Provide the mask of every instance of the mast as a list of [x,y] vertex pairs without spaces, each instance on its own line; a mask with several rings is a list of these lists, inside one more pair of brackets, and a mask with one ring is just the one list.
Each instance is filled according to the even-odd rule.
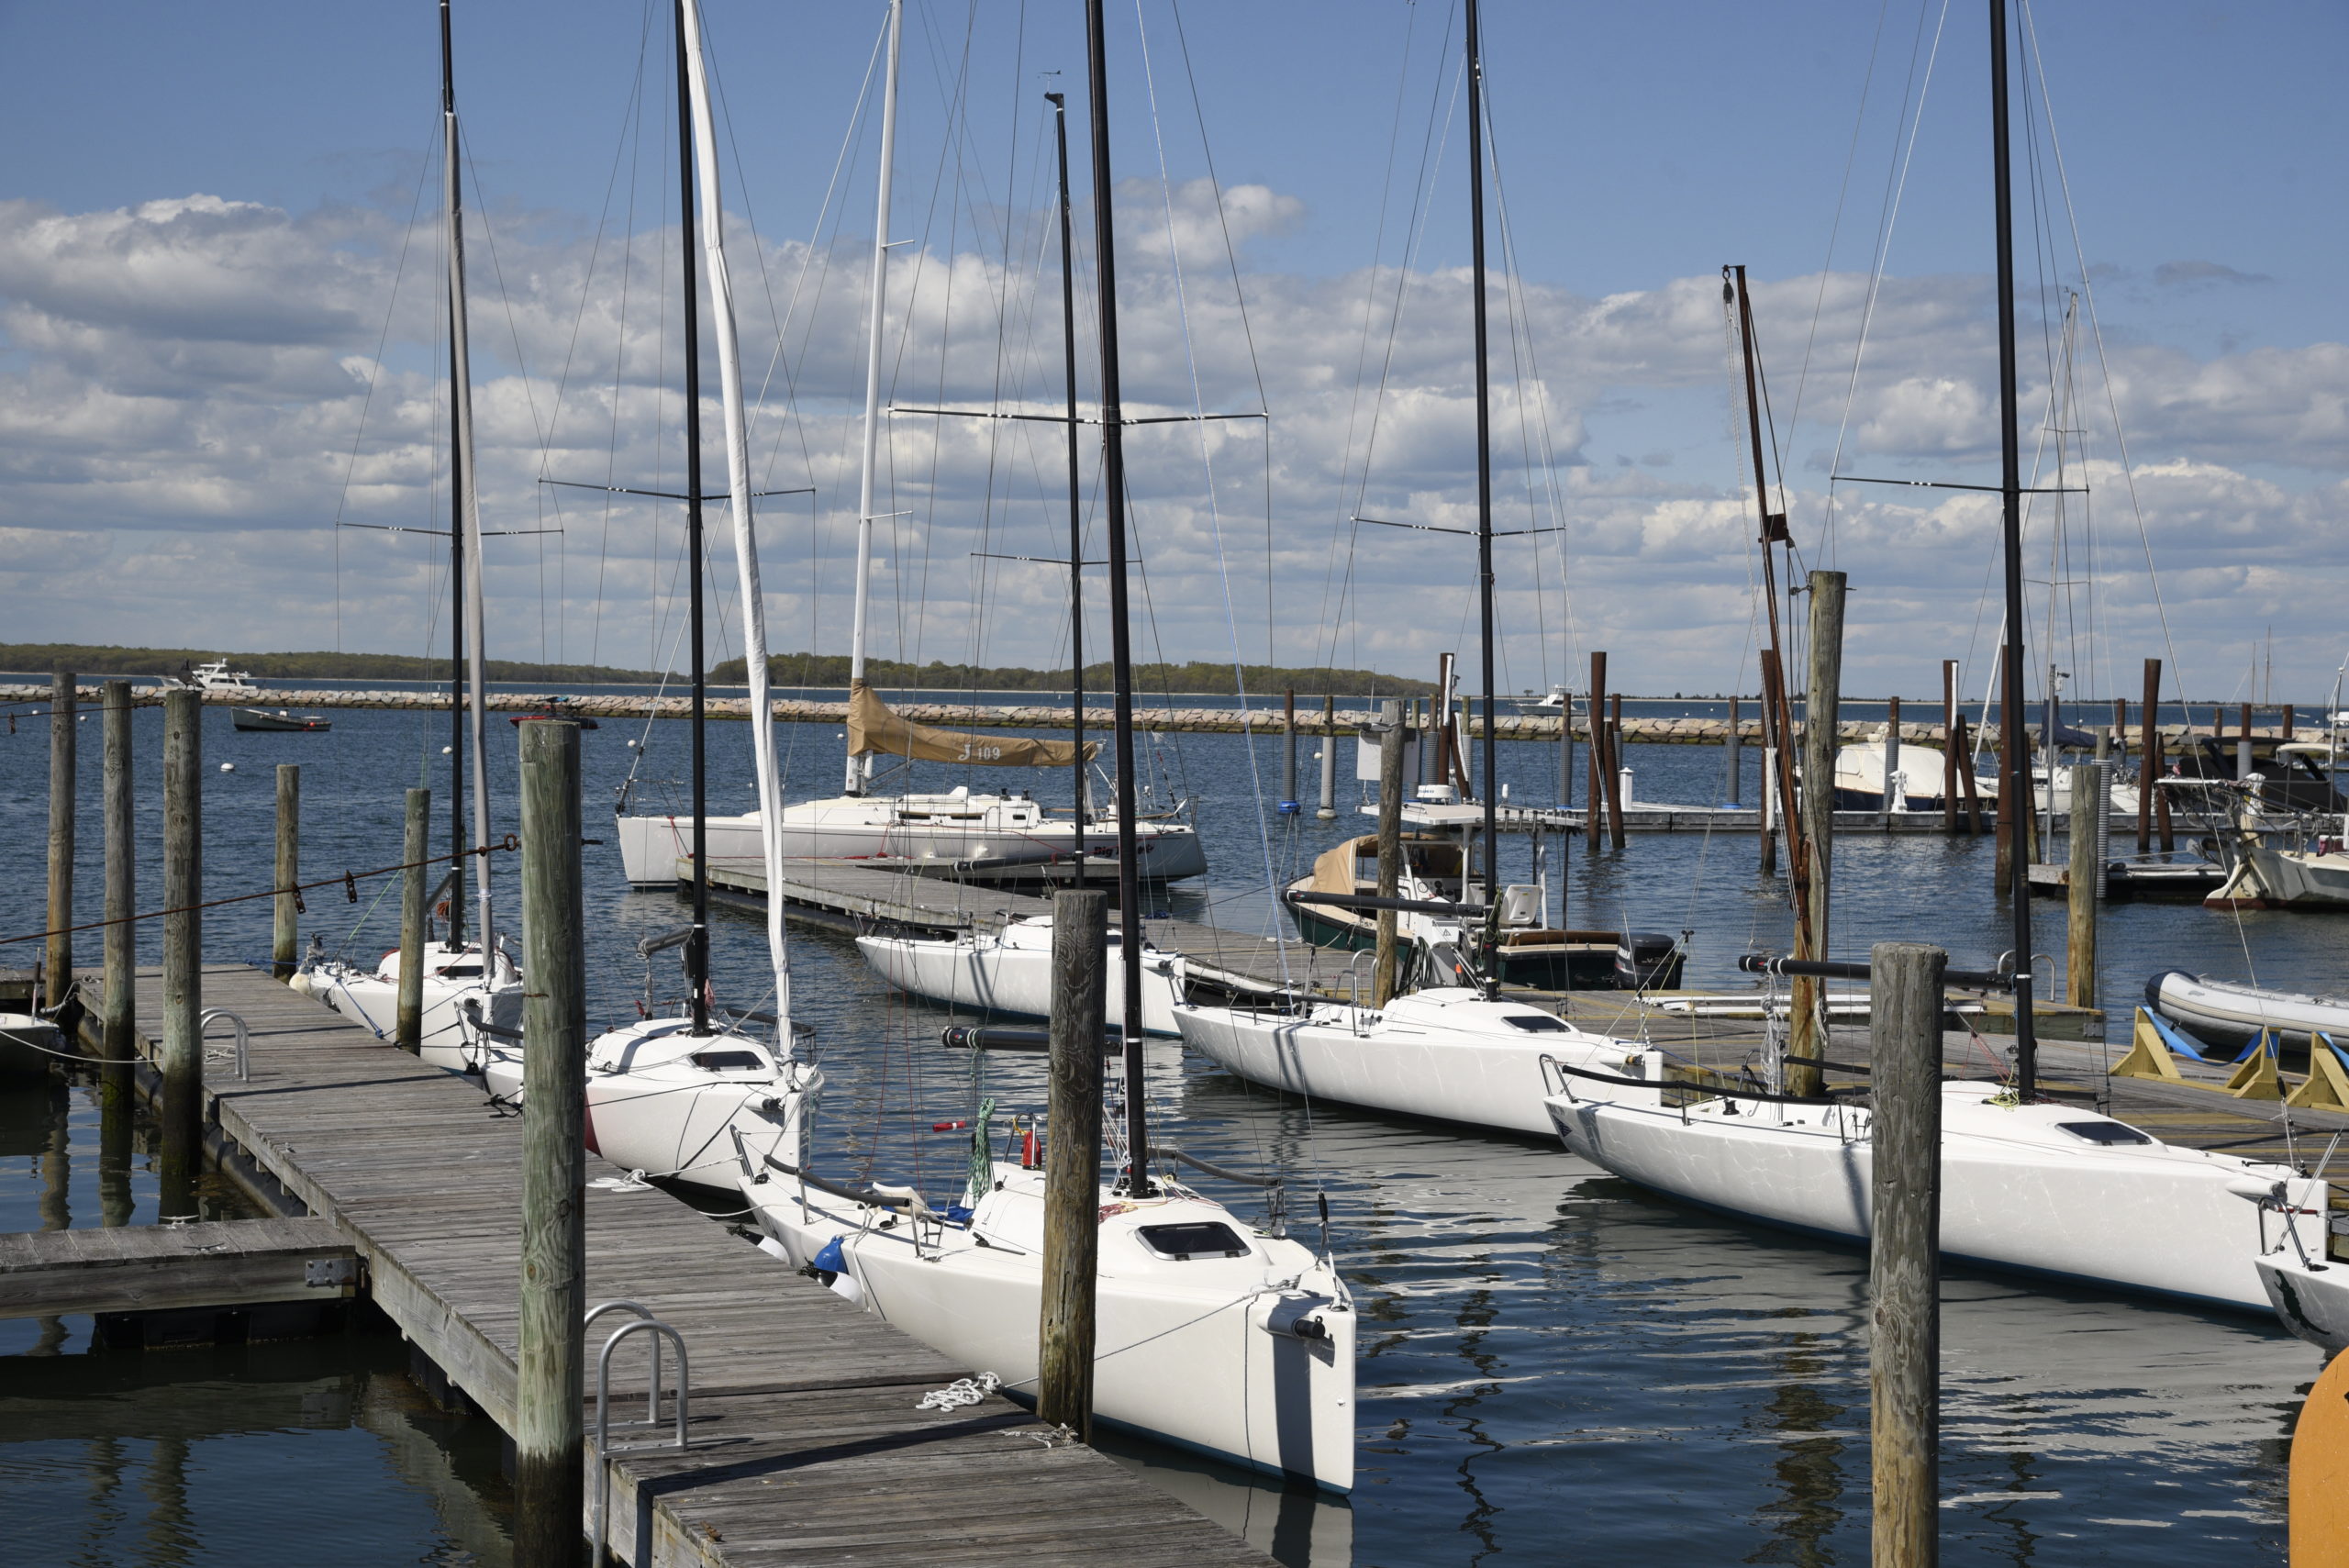
[[[444,224],[450,245],[449,330],[452,385],[451,439],[451,773],[449,799],[451,855],[462,857],[467,846],[465,809],[466,719],[463,698],[467,617],[461,609],[467,585],[465,503],[472,483],[469,434],[469,400],[462,391],[467,376],[459,367],[463,351],[461,216],[450,0],[440,0],[444,148]],[[461,948],[463,940],[466,868],[462,858],[451,860],[447,945],[451,951]]]
[[[1776,746],[1785,773],[1791,778],[1791,763],[1786,760],[1792,725],[1783,678],[1784,662],[1774,546],[1788,539],[1786,515],[1770,511],[1765,451],[1760,411],[1756,344],[1744,264],[1725,269],[1732,277],[1728,288],[1738,310],[1752,462],[1761,523],[1760,542],[1769,635],[1768,662],[1780,673],[1766,680],[1762,705],[1765,743]],[[1793,792],[1781,788],[1779,797],[1789,861],[1789,878],[1800,927],[1808,929],[1809,865],[1803,848],[1800,816],[1792,811]],[[1765,791],[1776,782],[1765,779]]]
[[[1478,569],[1484,730],[1481,761],[1485,851],[1484,898],[1489,924],[1497,906],[1497,775],[1494,693],[1496,682],[1491,462],[1480,38],[1478,0],[1464,0],[1470,190],[1474,358],[1475,361]],[[1487,986],[1497,995],[1497,980],[1487,977]]]
[[[852,636],[851,685],[865,679],[869,586],[879,433],[881,372],[885,309],[885,282],[902,23],[902,0],[890,0],[878,180],[869,301],[868,351]],[[850,754],[845,760],[844,791],[851,795],[863,794],[866,776],[858,757]]]
[[[749,706],[767,887],[777,890],[782,879],[780,787],[768,685],[767,645],[748,467],[747,437],[735,314],[723,241],[723,217],[718,162],[696,0],[680,0],[692,113],[693,139],[702,168],[700,218],[708,280],[713,337],[719,361],[729,497],[729,518],[733,530],[749,688]],[[787,1060],[794,1052],[789,1005],[790,990],[783,898],[772,891],[766,901],[768,942],[778,1029],[777,1051]]]
[[[444,142],[444,193],[449,250],[449,321],[454,450],[452,474],[456,508],[451,558],[462,570],[452,573],[452,589],[460,589],[464,643],[471,651],[465,668],[465,700],[471,706],[461,728],[469,731],[473,839],[478,845],[490,843],[484,726],[483,562],[473,448],[461,195],[459,127],[455,112],[449,0],[441,0]],[[485,862],[477,873],[478,927],[485,982],[494,978],[494,929],[491,878]],[[452,763],[461,767],[466,753],[462,742],[452,747]],[[451,800],[462,800],[462,778]],[[451,899],[452,912],[462,895]]]
[[686,484],[689,604],[692,835],[692,932],[685,950],[685,966],[690,992],[691,1033],[696,1037],[708,1035],[708,898],[705,735],[707,697],[704,640],[703,498],[699,462],[700,444],[698,310],[693,228],[696,201],[694,143],[685,0],[675,0],[674,9],[685,364],[685,459]]
[[1127,569],[1128,550],[1115,273],[1115,245],[1107,95],[1106,44],[1103,0],[1085,0],[1092,178],[1097,257],[1101,365],[1102,482],[1107,524],[1114,697],[1115,804],[1118,841],[1118,895],[1120,913],[1121,1035],[1130,1168],[1124,1190],[1130,1196],[1150,1195],[1142,1023],[1141,948],[1142,916],[1136,840],[1136,793]]
[[1085,676],[1082,592],[1083,555],[1077,400],[1077,358],[1073,268],[1073,215],[1070,193],[1064,95],[1045,94],[1055,113],[1064,352],[1071,622],[1074,699],[1073,809],[1076,831],[1072,886],[1084,888],[1087,826],[1085,743]]
[[[2001,790],[2013,804],[2017,823],[2031,803],[2024,705],[2024,611],[2021,518],[2021,467],[2009,135],[2008,34],[2005,0],[1988,0],[1991,54],[1990,83],[1997,267],[2003,559],[2006,599],[2001,710]],[[2014,962],[2016,1093],[2026,1102],[2034,1095],[2036,1069],[2032,923],[2027,876],[2018,873],[2009,891]]]

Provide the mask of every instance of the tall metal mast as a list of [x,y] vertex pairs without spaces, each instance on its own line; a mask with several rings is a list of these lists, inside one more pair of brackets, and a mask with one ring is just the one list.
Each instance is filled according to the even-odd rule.
[[[462,609],[466,590],[466,500],[472,485],[469,416],[464,354],[458,130],[453,93],[453,64],[450,0],[440,0],[444,145],[444,224],[449,244],[449,333],[452,386],[451,439],[451,770],[449,808],[451,854],[461,857],[467,847],[465,814],[466,719],[464,699],[467,620]],[[456,951],[463,942],[466,868],[463,859],[451,860],[447,945]]]
[[[444,137],[444,189],[449,250],[449,319],[455,458],[451,466],[457,508],[451,550],[462,571],[452,574],[452,585],[460,588],[451,619],[461,613],[470,655],[465,666],[464,730],[469,731],[473,838],[479,845],[490,842],[485,735],[484,576],[473,428],[460,169],[460,135],[454,103],[449,0],[441,0]],[[491,879],[486,862],[476,873],[477,921],[485,980],[493,976],[495,938]],[[462,759],[467,753],[461,744],[452,750],[452,759]]]
[[[2002,530],[2006,603],[2001,710],[2001,791],[2013,806],[2017,850],[2021,850],[2021,826],[2031,801],[2027,726],[2024,722],[2024,609],[2021,516],[2021,470],[2008,69],[2009,46],[2005,0],[1988,0],[1992,55],[1990,77],[1996,228],[2001,459]],[[2036,1062],[2032,925],[2028,876],[2019,870],[2010,886],[2016,1016],[2016,1090],[2027,1101],[2035,1090]]]
[[685,370],[685,464],[689,597],[692,834],[692,932],[685,951],[685,967],[691,994],[691,1032],[696,1036],[708,1035],[708,899],[705,736],[706,725],[703,496],[700,470],[699,333],[695,228],[696,207],[694,145],[685,18],[682,0],[676,0],[674,15]]
[[1488,921],[1497,904],[1497,776],[1494,694],[1496,684],[1491,463],[1479,5],[1477,0],[1464,0],[1470,183],[1472,295],[1475,373],[1478,569],[1484,728],[1479,787],[1484,807],[1484,895]]
[[1130,1170],[1126,1189],[1131,1196],[1153,1193],[1148,1171],[1148,1135],[1144,1078],[1141,951],[1142,914],[1136,840],[1136,764],[1133,740],[1131,666],[1127,575],[1128,548],[1115,267],[1115,247],[1107,83],[1105,23],[1102,0],[1086,0],[1092,180],[1096,238],[1101,363],[1102,483],[1107,521],[1114,699],[1114,736],[1122,989],[1121,1021]]
[[1073,247],[1073,213],[1070,194],[1064,95],[1053,93],[1044,95],[1054,108],[1058,176],[1059,219],[1063,317],[1071,624],[1074,698],[1073,810],[1076,829],[1072,886],[1085,886],[1087,781],[1085,750],[1085,677],[1083,613],[1083,543],[1077,399],[1077,350],[1075,330]]
[[[868,351],[852,635],[851,684],[865,679],[869,586],[879,434],[881,373],[885,312],[885,284],[902,24],[902,0],[890,0],[878,186],[869,299]],[[852,754],[845,759],[844,790],[851,795],[863,794],[865,779],[860,759]]]

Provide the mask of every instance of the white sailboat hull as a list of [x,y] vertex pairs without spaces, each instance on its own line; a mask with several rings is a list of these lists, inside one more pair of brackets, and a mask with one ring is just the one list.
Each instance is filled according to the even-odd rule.
[[1535,1015],[1537,1010],[1512,1004],[1485,1002],[1473,991],[1443,989],[1396,999],[1382,1015],[1349,1006],[1323,1007],[1302,1018],[1228,1007],[1184,1006],[1174,1014],[1186,1044],[1241,1078],[1292,1093],[1395,1113],[1440,1118],[1505,1132],[1547,1135],[1553,1130],[1543,1100],[1555,1080],[1545,1082],[1545,1060],[1620,1073],[1634,1046],[1575,1030],[1517,1033],[1495,1015]]
[[[511,965],[500,960],[494,980],[426,973],[421,984],[420,1060],[449,1072],[477,1072],[497,1040],[476,1026],[473,1015],[498,1029],[518,1032],[523,1028],[524,991]],[[395,949],[372,972],[332,962],[304,969],[292,977],[292,987],[359,1021],[383,1040],[395,1038],[397,1023],[399,954]],[[479,967],[479,948],[471,946],[463,955],[451,954],[439,943],[426,947],[427,963],[469,958],[473,970]]]
[[[1350,1297],[1330,1265],[1296,1242],[1256,1235],[1219,1207],[1183,1194],[1129,1204],[1104,1188],[1094,1395],[1097,1418],[1263,1471],[1299,1474],[1339,1492],[1353,1486],[1354,1324]],[[979,1246],[972,1231],[945,1225],[925,1244],[913,1220],[867,1229],[865,1207],[807,1188],[782,1173],[740,1186],[766,1230],[796,1266],[810,1267],[837,1240],[841,1292],[945,1355],[1001,1378],[1008,1394],[1034,1398],[1041,1295],[1042,1173],[997,1163],[997,1190],[983,1199],[975,1225],[991,1241]],[[1250,1256],[1170,1262],[1149,1255],[1135,1236],[1141,1225],[1221,1220],[1248,1240]],[[1308,1319],[1317,1337],[1300,1337],[1295,1326]]]
[[[1075,856],[1079,832],[1073,820],[1046,818],[1032,802],[1000,797],[932,798],[844,796],[790,806],[782,813],[783,859],[859,860],[881,858],[946,862],[1033,858],[1040,878]],[[625,874],[632,886],[666,887],[676,884],[678,861],[690,855],[693,821],[689,815],[620,816],[617,828]],[[1207,866],[1197,831],[1181,823],[1137,823],[1137,851],[1144,879],[1163,882],[1200,875]],[[752,814],[707,819],[711,865],[760,868],[764,864],[759,818]],[[1114,867],[1118,848],[1115,828],[1094,825],[1084,831],[1085,856]]]
[[2321,1347],[2330,1356],[2349,1350],[2349,1263],[2316,1262],[2323,1254],[2313,1253],[2305,1261],[2288,1247],[2257,1261],[2260,1280],[2283,1326],[2297,1337]]
[[[2255,1263],[2291,1223],[2310,1248],[2322,1247],[2324,1188],[2284,1167],[2159,1144],[2091,1146],[2060,1131],[2061,1123],[2110,1123],[2093,1112],[2050,1106],[2003,1107],[1989,1103],[1997,1085],[1954,1082],[1944,1085],[1941,1239],[1943,1254],[1962,1261],[2234,1308],[2266,1311],[2269,1303]],[[1731,1115],[1723,1099],[1668,1107],[1656,1091],[1590,1088],[1623,1097],[1598,1100],[1575,1087],[1548,1100],[1549,1114],[1569,1150],[1620,1176],[1670,1195],[1753,1220],[1854,1241],[1868,1235],[1871,1163],[1865,1109],[1746,1103]],[[2286,1186],[2288,1218],[2261,1205],[2279,1181]]]
[[[1052,977],[1050,917],[1016,923],[1000,933],[979,934],[946,940],[871,936],[856,939],[859,951],[890,984],[911,994],[987,1013],[1040,1018],[1050,1018]],[[1148,1033],[1167,1036],[1178,1033],[1174,1007],[1183,1000],[1175,956],[1145,947],[1142,957],[1142,1024]],[[1107,955],[1104,986],[1113,1028],[1124,995],[1123,951],[1114,939]]]

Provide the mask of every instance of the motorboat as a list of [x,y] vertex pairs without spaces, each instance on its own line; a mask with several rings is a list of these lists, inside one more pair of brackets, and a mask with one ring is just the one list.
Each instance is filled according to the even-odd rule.
[[[901,991],[985,1013],[1030,1018],[1049,1018],[1051,1011],[1053,917],[1046,914],[1012,921],[997,932],[969,932],[952,938],[867,935],[857,938],[856,947],[876,972]],[[1176,1035],[1175,1008],[1184,998],[1178,955],[1158,950],[1145,936],[1141,946],[1144,1027],[1152,1035]],[[1123,933],[1113,928],[1108,937],[1108,966],[1102,982],[1110,994],[1122,994]]]
[[[1552,929],[1543,917],[1540,886],[1513,884],[1501,889],[1501,909],[1489,965],[1505,984],[1546,990],[1612,988],[1618,986],[1624,937],[1611,930]],[[1318,855],[1311,871],[1284,890],[1283,902],[1303,936],[1319,946],[1362,951],[1376,945],[1377,916],[1369,909],[1314,902],[1311,895],[1371,895],[1377,890],[1377,840],[1375,834],[1356,836]],[[1466,905],[1474,879],[1467,844],[1458,837],[1440,832],[1404,834],[1397,896],[1407,900]],[[1482,916],[1406,911],[1397,915],[1397,932],[1419,951],[1485,937]],[[1680,969],[1677,945],[1664,938],[1664,954],[1653,952],[1653,941],[1636,944],[1648,962],[1632,970],[1636,985],[1667,989],[1677,985]]]
[[1397,995],[1381,1009],[1353,1004],[1323,1004],[1297,1014],[1232,1006],[1179,1006],[1174,1016],[1186,1045],[1240,1077],[1290,1093],[1393,1113],[1446,1119],[1490,1130],[1546,1135],[1553,1129],[1543,1102],[1556,1064],[1618,1067],[1634,1046],[1582,1029],[1553,1014],[1519,1002],[1488,999],[1480,990],[1449,986]]
[[[479,942],[428,940],[423,947],[419,1055],[427,1063],[457,1073],[480,1073],[501,1035],[518,1037],[523,1025],[524,995],[520,973],[500,942],[485,966]],[[370,968],[330,958],[315,950],[289,982],[293,988],[362,1023],[380,1039],[395,1039],[403,953],[395,947]]]
[[193,690],[208,696],[252,698],[264,695],[249,672],[231,671],[226,658],[184,668],[180,674],[162,676],[161,684],[166,690]]
[[[1880,730],[1876,738],[1838,748],[1835,760],[1834,805],[1839,811],[1881,811],[1884,807],[1887,771],[1892,765],[1888,736]],[[1899,800],[1896,809],[1912,812],[1939,812],[1943,806],[1945,752],[1937,747],[1903,740],[1898,751]],[[2074,767],[2061,762],[2051,768],[2043,762],[2032,768],[2033,811],[2070,814]],[[2108,791],[2114,820],[2133,819],[2138,811],[2139,791],[2135,781],[2116,768],[2110,776]],[[1985,810],[1994,807],[2001,791],[1996,775],[1975,775],[1974,796]],[[1972,762],[1961,761],[1961,766],[1971,770]]]
[[2156,973],[2147,980],[2143,993],[2150,1009],[2200,1039],[2230,1046],[2245,1044],[2265,1031],[2272,1031],[2280,1043],[2306,1047],[2320,1032],[2349,1045],[2349,997],[2278,991],[2230,981],[2210,979],[2172,968]]
[[232,713],[232,725],[237,730],[253,732],[326,732],[331,729],[331,721],[318,715],[294,715],[284,709],[273,711],[251,707],[236,707]]
[[[1086,876],[1092,881],[1114,872],[1118,854],[1115,829],[1103,822],[1080,826],[1066,813],[1056,816],[1026,794],[973,794],[966,785],[947,792],[895,795],[847,795],[786,806],[779,816],[779,854],[784,860],[887,860],[950,865],[988,863],[988,881],[1050,884],[1068,881],[1081,850]],[[694,819],[685,814],[622,814],[616,829],[626,875],[632,887],[673,887],[678,880],[678,862],[689,855]],[[1164,817],[1136,824],[1138,859],[1145,882],[1165,883],[1200,875],[1208,863],[1195,827]],[[707,818],[708,854],[715,866],[758,866],[764,857],[756,814]]]
[[[2082,1106],[2019,1102],[1998,1084],[1955,1080],[1943,1084],[1941,1246],[1952,1260],[2218,1307],[2266,1312],[2270,1306],[2255,1263],[2288,1230],[2302,1247],[2322,1248],[2327,1187],[2285,1165],[2165,1144],[2149,1132]],[[1749,1099],[1667,1080],[1663,1052],[1642,1051],[1611,1077],[1642,1082],[1592,1082],[1569,1073],[1544,1104],[1565,1147],[1619,1176],[1677,1199],[1771,1226],[1854,1242],[1868,1236],[1871,1182],[1870,1111],[1855,1103]]]
[[[1160,1180],[1152,1195],[1137,1196],[1108,1185],[1100,1189],[1093,1412],[1099,1420],[1261,1471],[1293,1474],[1341,1493],[1353,1482],[1355,1315],[1350,1292],[1330,1258],[1169,1180]],[[907,1186],[856,1188],[814,1179],[751,1152],[742,1163],[740,1188],[764,1234],[791,1262],[940,1352],[1000,1378],[1003,1393],[1032,1401],[1039,1371],[1039,1318],[1043,1295],[1044,1172],[1019,1161],[991,1160],[984,1190],[965,1190],[941,1210]]]

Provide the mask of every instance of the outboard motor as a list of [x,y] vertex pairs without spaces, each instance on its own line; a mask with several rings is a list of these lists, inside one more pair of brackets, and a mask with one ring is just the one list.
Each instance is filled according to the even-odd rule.
[[1615,960],[1615,987],[1620,990],[1674,989],[1679,984],[1684,957],[1672,935],[1655,932],[1633,932],[1619,937]]

